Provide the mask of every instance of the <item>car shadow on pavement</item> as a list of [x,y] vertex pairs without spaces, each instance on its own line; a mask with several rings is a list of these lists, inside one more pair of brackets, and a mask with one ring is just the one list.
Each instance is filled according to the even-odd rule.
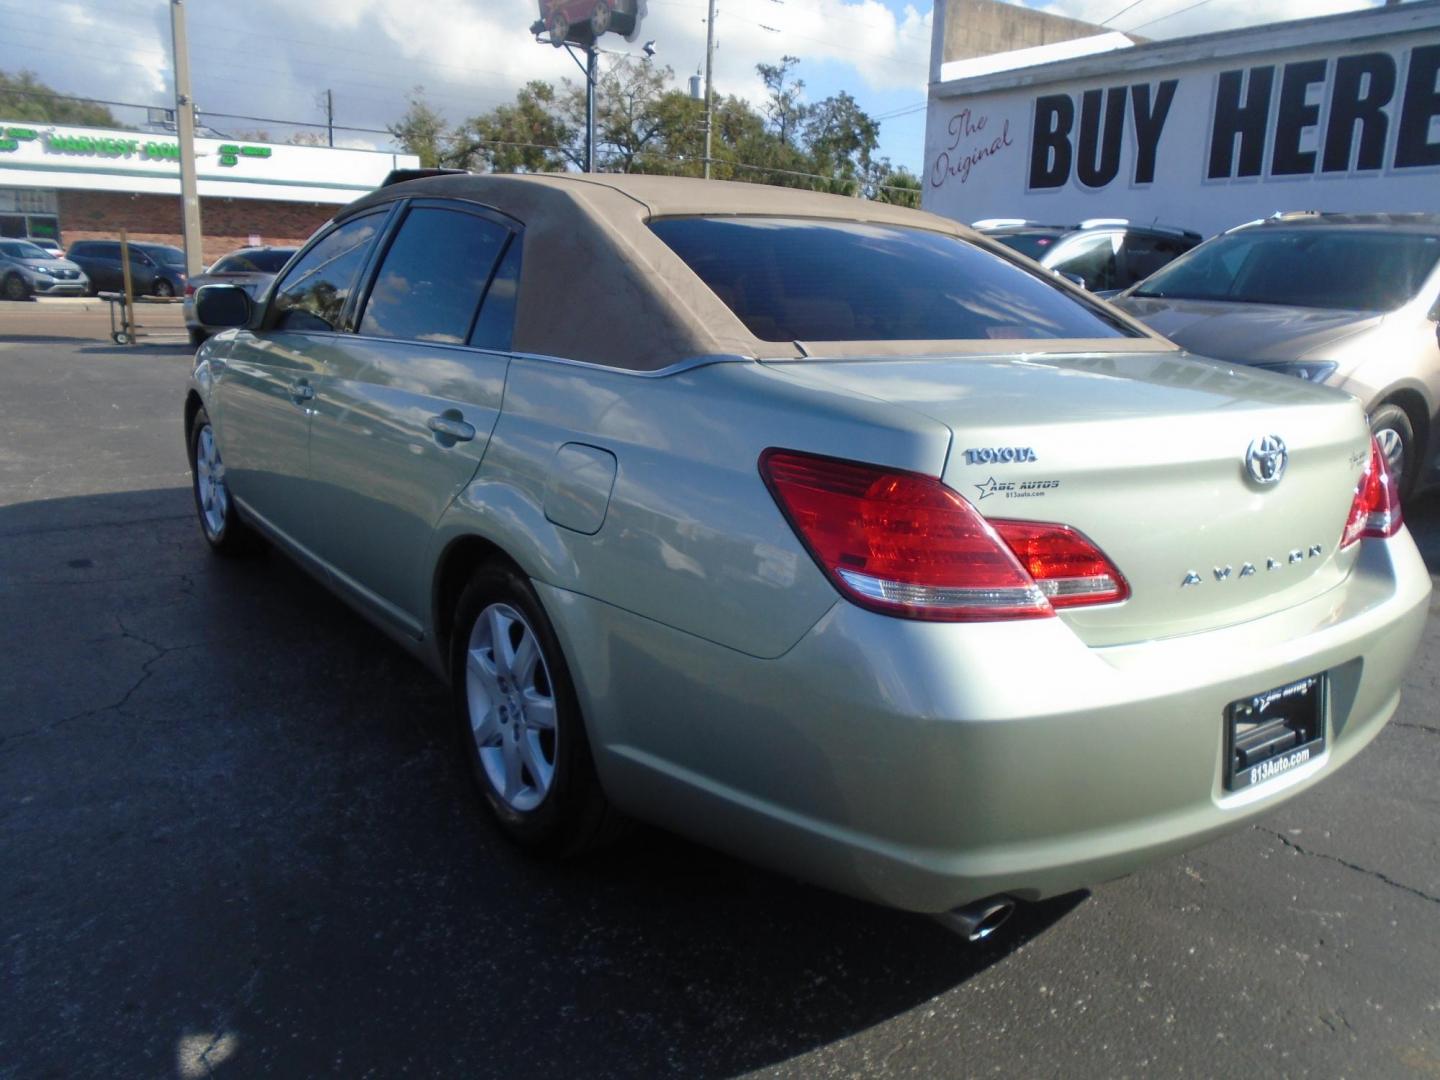
[[1440,490],[1432,490],[1425,495],[1411,500],[1404,508],[1405,520],[1432,575],[1440,576]]
[[1065,917],[1084,893],[1025,908],[996,939],[973,947],[929,919],[876,907],[808,887],[650,828],[583,860],[547,864],[519,854],[483,816],[448,721],[446,691],[428,672],[278,554],[231,562],[210,556],[194,522],[187,488],[69,498],[0,508],[0,735],[0,902],[8,951],[0,960],[9,1003],[0,1018],[0,1045],[21,1075],[150,1075],[174,1066],[182,1075],[333,1072],[368,1074],[723,1076],[782,1063],[918,1007],[994,965]]
[[76,350],[83,355],[126,355],[133,356],[168,355],[193,357],[196,349],[184,339],[150,340],[142,339],[133,345],[97,345]]

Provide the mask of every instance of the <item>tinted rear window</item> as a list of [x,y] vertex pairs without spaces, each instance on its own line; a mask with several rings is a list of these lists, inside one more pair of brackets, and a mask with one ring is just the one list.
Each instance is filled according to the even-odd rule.
[[758,339],[770,341],[846,341],[1096,338],[1131,336],[1128,330],[1032,273],[956,237],[915,228],[829,220],[749,217],[660,219],[650,224],[655,233],[693,269]]
[[209,273],[265,273],[274,274],[279,272],[294,253],[294,249],[275,249],[263,251],[238,252],[225,256],[209,269]]

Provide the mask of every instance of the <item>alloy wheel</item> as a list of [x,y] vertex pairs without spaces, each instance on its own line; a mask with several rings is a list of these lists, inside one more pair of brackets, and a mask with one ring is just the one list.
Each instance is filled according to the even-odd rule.
[[224,479],[225,471],[210,425],[206,424],[200,429],[195,442],[195,483],[202,521],[208,535],[216,540],[224,531],[230,507],[228,492]]
[[492,789],[509,808],[521,812],[531,812],[543,802],[554,781],[557,758],[557,707],[549,668],[537,635],[522,614],[509,604],[492,603],[481,611],[470,633],[466,651],[466,702],[479,760]]
[[1385,427],[1374,432],[1375,439],[1385,460],[1391,476],[1399,483],[1404,474],[1405,458],[1405,447],[1403,435],[1393,428]]

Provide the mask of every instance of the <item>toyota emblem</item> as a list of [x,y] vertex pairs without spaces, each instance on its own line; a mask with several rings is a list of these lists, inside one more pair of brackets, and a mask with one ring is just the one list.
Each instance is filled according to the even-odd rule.
[[1288,453],[1284,440],[1275,434],[1255,438],[1250,444],[1246,456],[1246,467],[1251,478],[1258,484],[1267,485],[1278,483],[1283,477],[1288,461]]

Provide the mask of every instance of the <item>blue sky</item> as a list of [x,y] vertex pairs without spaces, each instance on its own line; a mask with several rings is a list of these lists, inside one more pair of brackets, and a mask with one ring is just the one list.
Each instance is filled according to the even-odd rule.
[[[526,29],[537,13],[537,0],[248,0],[246,4],[193,0],[188,5],[194,93],[202,110],[265,118],[320,121],[323,91],[333,91],[337,124],[382,129],[404,112],[406,95],[418,83],[452,121],[509,101],[526,79],[573,77],[579,74],[565,53],[535,43]],[[718,0],[716,88],[758,100],[761,90],[754,64],[797,54],[810,100],[848,90],[872,116],[883,118],[881,153],[918,172],[923,154],[924,108],[925,95],[930,43],[931,0]],[[0,70],[30,69],[60,90],[103,99],[159,105],[173,102],[169,69],[169,3],[165,0],[50,0],[0,0]],[[1379,0],[1101,0],[1028,0],[1031,6],[1111,25],[1161,37],[1374,6]],[[657,41],[657,62],[670,65],[681,83],[704,63],[706,0],[651,0],[639,38]],[[215,127],[269,131],[279,139],[296,130],[277,123],[215,118]],[[387,144],[385,136],[342,131],[338,140],[357,145]],[[640,47],[612,37],[609,47],[634,53]]]

